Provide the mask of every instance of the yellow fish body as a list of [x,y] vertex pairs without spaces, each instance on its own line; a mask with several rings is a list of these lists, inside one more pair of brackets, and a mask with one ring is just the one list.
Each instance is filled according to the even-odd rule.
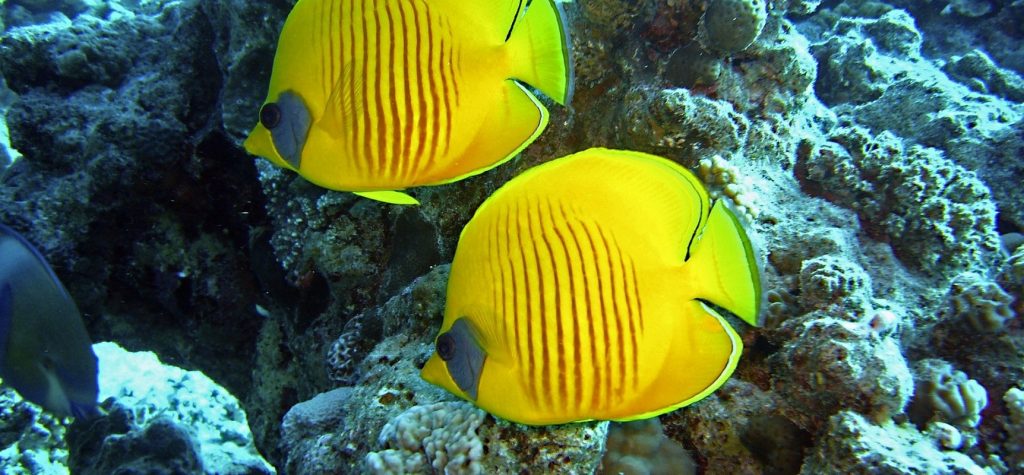
[[433,355],[422,370],[422,377],[504,419],[535,425],[590,420],[631,420],[655,416],[698,401],[719,387],[733,373],[743,348],[739,336],[708,302],[733,313],[749,323],[756,324],[760,297],[759,269],[750,242],[737,219],[722,202],[713,202],[694,175],[668,159],[636,152],[592,149],[539,165],[509,182],[484,202],[462,232],[450,274],[445,315]]
[[562,105],[571,97],[571,70],[566,32],[554,0],[534,0],[527,10],[525,0],[472,1],[462,0],[299,0],[287,18],[279,40],[267,98],[260,112],[260,120],[244,143],[247,150],[328,189],[356,192],[386,202],[415,203],[409,196],[393,191],[412,186],[448,183],[485,171],[509,159],[534,140],[547,125],[548,111],[518,80],[530,84]]

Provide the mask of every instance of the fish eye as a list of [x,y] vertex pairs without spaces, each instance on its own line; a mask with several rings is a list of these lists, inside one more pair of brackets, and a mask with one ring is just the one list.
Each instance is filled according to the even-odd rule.
[[260,109],[260,123],[268,129],[273,129],[279,125],[282,117],[282,113],[280,107],[275,103],[267,103]]
[[447,361],[451,360],[454,356],[455,350],[455,343],[454,338],[450,333],[446,333],[439,336],[436,343],[436,349],[437,353],[442,360]]

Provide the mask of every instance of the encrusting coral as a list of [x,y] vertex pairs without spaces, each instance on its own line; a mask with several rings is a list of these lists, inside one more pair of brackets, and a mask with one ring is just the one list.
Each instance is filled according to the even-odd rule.
[[834,255],[824,255],[803,261],[799,279],[802,302],[805,310],[825,310],[833,307],[855,312],[871,308],[871,279],[861,266],[847,258]]
[[890,242],[895,252],[910,265],[928,271],[949,272],[977,267],[986,268],[994,262],[1000,245],[996,227],[996,209],[988,189],[973,173],[947,159],[940,150],[913,145],[907,146],[898,138],[887,131],[874,136],[862,127],[841,127],[832,132],[831,140],[797,155],[796,173],[804,190],[855,210],[861,218],[862,225],[870,234]]

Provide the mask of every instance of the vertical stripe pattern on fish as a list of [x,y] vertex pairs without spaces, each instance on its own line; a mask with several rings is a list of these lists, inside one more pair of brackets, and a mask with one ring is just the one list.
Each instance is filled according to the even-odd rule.
[[417,185],[448,183],[488,169],[508,159],[536,138],[547,123],[547,110],[518,81],[530,83],[562,104],[570,99],[571,73],[564,26],[553,0],[536,1],[523,14],[522,1],[472,2],[445,0],[300,0],[291,12],[281,35],[267,99],[260,113],[260,121],[246,140],[247,150],[293,170],[313,182],[331,189],[362,192],[387,201],[387,192]]
[[541,165],[518,176],[485,201],[461,235],[450,276],[445,319],[436,343],[439,349],[423,369],[424,378],[470,400],[496,415],[531,425],[598,419],[628,420],[662,413],[698,400],[722,384],[735,367],[743,345],[733,329],[706,302],[711,302],[755,324],[760,293],[758,268],[747,235],[724,205],[712,203],[703,187],[690,173],[668,160],[635,152],[593,149]]

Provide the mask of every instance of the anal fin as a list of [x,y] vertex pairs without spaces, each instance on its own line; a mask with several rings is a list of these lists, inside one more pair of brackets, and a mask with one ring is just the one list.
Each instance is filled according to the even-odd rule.
[[531,92],[515,80],[505,80],[503,91],[503,97],[487,115],[478,132],[466,150],[462,153],[456,170],[444,169],[445,177],[438,179],[429,177],[424,181],[429,184],[439,184],[455,182],[484,172],[498,166],[514,157],[537,138],[545,128],[548,122],[548,111]]
[[391,204],[406,205],[420,205],[419,201],[404,192],[396,191],[368,191],[364,192],[352,192],[355,194],[362,197]]

